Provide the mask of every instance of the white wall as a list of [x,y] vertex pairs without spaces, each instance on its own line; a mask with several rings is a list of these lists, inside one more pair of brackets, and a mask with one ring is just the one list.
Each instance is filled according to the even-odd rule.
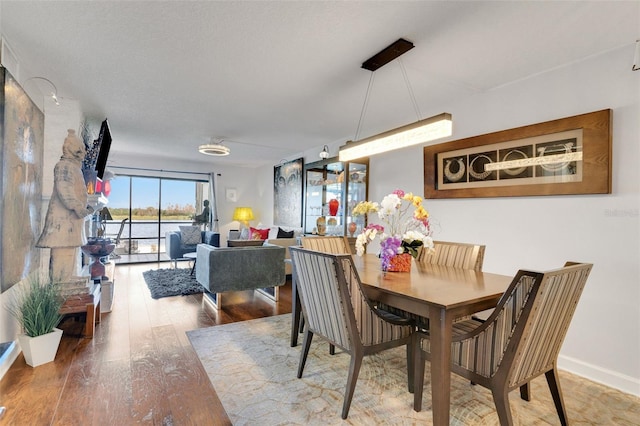
[[[439,223],[438,239],[481,243],[487,246],[484,270],[511,275],[521,268],[544,270],[560,266],[567,260],[592,262],[594,266],[561,352],[560,367],[640,396],[640,188],[639,162],[640,128],[640,72],[631,72],[632,46],[623,49],[479,95],[460,104],[444,105],[441,110],[452,113],[455,126],[453,140],[608,108],[613,109],[613,194],[479,199],[426,200],[426,206],[435,222]],[[422,148],[409,148],[400,151],[371,158],[370,199],[379,200],[387,193],[397,188],[422,193],[423,171]]]

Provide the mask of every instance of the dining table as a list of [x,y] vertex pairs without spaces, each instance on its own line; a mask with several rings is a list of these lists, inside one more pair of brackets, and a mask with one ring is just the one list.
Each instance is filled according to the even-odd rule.
[[370,299],[416,314],[429,318],[431,388],[433,425],[448,425],[450,403],[452,326],[455,319],[495,307],[498,301],[510,284],[513,277],[480,271],[422,263],[413,261],[410,272],[382,272],[380,259],[374,254],[366,254],[361,257],[353,256],[354,262],[365,291]]
[[[451,348],[453,324],[454,319],[495,307],[498,301],[510,284],[513,277],[486,272],[424,263],[413,260],[410,272],[382,272],[380,259],[375,254],[365,254],[361,256],[352,256],[354,264],[363,285],[363,289],[370,299],[429,319],[431,392],[433,421],[433,425],[449,425],[451,370]],[[299,300],[297,294],[293,293],[292,308],[293,312],[292,335],[292,347],[300,327]]]

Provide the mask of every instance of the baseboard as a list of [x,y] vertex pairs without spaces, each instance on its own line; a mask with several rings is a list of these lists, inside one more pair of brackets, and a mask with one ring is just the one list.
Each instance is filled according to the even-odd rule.
[[569,372],[601,384],[635,396],[640,396],[640,379],[635,378],[628,376],[590,364],[574,358],[561,355],[558,358],[558,368]]
[[0,353],[0,381],[9,369],[20,353],[20,349],[17,343],[14,341],[9,343],[9,344],[5,349],[4,347],[4,352]]

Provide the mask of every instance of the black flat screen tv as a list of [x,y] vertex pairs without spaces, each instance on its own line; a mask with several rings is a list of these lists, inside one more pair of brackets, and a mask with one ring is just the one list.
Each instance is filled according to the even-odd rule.
[[107,119],[105,119],[101,125],[99,136],[97,142],[99,149],[98,156],[96,162],[95,169],[97,172],[97,177],[101,179],[103,178],[111,145],[112,139]]

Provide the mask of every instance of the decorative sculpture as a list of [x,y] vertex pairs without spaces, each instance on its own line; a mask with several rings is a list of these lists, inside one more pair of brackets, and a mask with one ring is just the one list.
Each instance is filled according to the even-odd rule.
[[44,227],[36,246],[42,248],[51,248],[49,267],[50,279],[55,282],[68,282],[74,274],[76,262],[76,256],[79,247],[86,243],[86,238],[84,234],[84,218],[92,214],[94,210],[87,202],[87,190],[81,168],[85,153],[84,143],[77,137],[74,130],[69,129],[63,144],[62,155],[54,170],[54,185],[45,220]]

